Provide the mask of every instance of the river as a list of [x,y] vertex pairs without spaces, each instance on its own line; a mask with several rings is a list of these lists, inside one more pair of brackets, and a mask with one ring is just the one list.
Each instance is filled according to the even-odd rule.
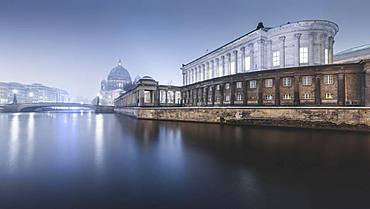
[[83,113],[34,113],[0,114],[0,209],[17,208],[51,208],[55,209],[96,208],[163,208],[174,209],[181,208],[218,209],[258,208],[331,209],[349,208],[354,209],[370,208],[370,133],[282,128],[247,127],[212,124],[139,120],[116,114],[97,114],[87,112]]

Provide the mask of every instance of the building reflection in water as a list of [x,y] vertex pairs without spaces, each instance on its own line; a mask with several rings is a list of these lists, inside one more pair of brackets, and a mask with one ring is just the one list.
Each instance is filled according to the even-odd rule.
[[9,166],[9,170],[12,171],[16,170],[18,166],[18,158],[20,146],[20,113],[15,113],[10,116],[11,118],[10,127],[9,132],[10,130],[9,150],[9,160],[8,164]]
[[96,115],[95,116],[95,164],[96,168],[99,173],[101,172],[103,168],[104,158],[104,137],[103,139],[104,133],[104,118],[102,114],[98,114]]
[[32,160],[33,160],[34,151],[34,147],[35,129],[35,113],[30,113],[28,114],[27,129],[27,134],[26,157],[26,161],[27,165],[30,165]]

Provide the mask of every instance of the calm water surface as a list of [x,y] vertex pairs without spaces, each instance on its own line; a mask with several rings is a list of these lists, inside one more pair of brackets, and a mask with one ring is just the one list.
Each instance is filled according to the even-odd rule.
[[166,208],[173,209],[180,208],[223,209],[254,208],[335,209],[348,208],[355,209],[370,208],[370,134],[363,133],[274,128],[239,127],[208,124],[138,120],[119,115],[110,114],[74,113],[29,113],[25,114],[0,114],[0,208],[48,208],[52,209],[99,208]]

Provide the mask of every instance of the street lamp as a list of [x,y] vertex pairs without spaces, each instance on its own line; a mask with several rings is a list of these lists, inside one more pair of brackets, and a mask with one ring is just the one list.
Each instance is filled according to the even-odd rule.
[[13,104],[16,105],[17,103],[17,96],[18,90],[14,89],[13,90]]

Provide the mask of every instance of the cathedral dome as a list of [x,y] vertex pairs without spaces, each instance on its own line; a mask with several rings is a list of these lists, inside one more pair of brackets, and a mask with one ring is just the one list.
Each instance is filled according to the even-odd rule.
[[128,82],[131,82],[131,78],[129,72],[123,67],[122,66],[121,62],[119,62],[118,66],[114,67],[110,72],[108,76],[108,80],[124,80]]

